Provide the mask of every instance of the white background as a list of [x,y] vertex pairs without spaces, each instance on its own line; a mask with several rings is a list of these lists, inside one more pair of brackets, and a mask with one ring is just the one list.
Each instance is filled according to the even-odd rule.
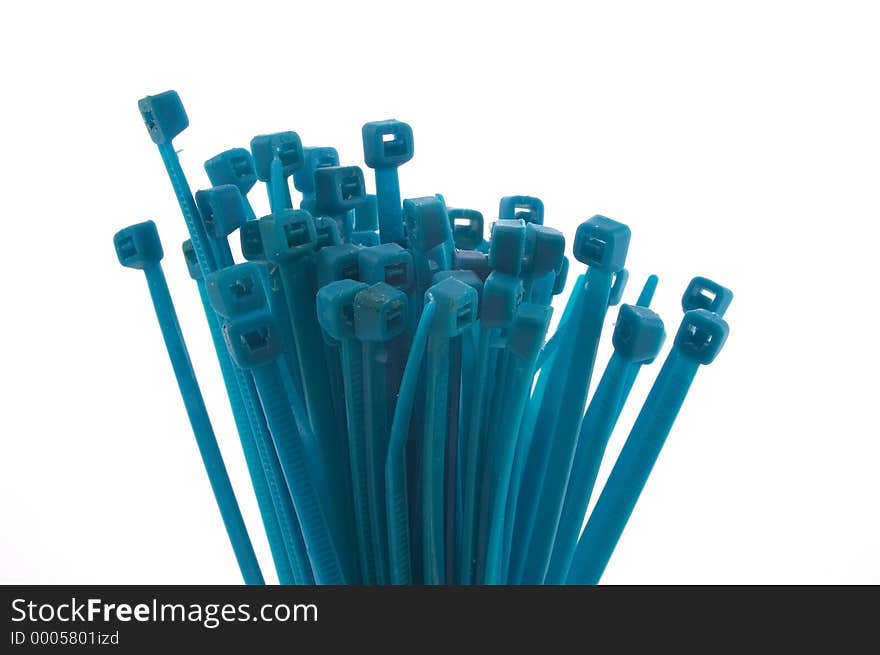
[[[117,228],[149,218],[157,221],[166,246],[165,268],[214,423],[262,562],[270,561],[197,296],[177,252],[186,232],[160,161],[135,108],[139,97],[172,88],[182,95],[192,126],[174,142],[194,188],[208,186],[201,162],[260,133],[294,129],[307,145],[335,145],[345,163],[361,163],[360,125],[395,116],[415,127],[416,157],[400,171],[404,197],[443,193],[451,205],[478,208],[491,218],[502,195],[524,193],[544,198],[547,223],[572,236],[579,221],[600,212],[632,226],[630,302],[649,272],[662,278],[655,305],[673,332],[680,318],[679,296],[691,275],[707,275],[734,289],[728,346],[698,378],[603,580],[610,583],[880,583],[878,396],[877,221],[880,216],[880,119],[878,14],[870,2],[542,2],[473,2],[11,3],[0,22],[3,214],[0,453],[0,583],[235,583],[240,580],[172,376],[140,272],[119,268],[110,239]],[[643,373],[608,452],[616,453],[658,368]],[[267,207],[260,188],[251,193],[259,212]]]

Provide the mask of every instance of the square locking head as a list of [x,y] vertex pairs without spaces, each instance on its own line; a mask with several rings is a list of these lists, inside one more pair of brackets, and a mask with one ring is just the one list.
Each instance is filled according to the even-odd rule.
[[238,187],[234,185],[220,185],[210,189],[197,191],[195,195],[195,201],[204,226],[208,235],[219,238],[224,238],[240,227],[246,220],[247,215],[242,195]]
[[260,221],[252,220],[244,223],[239,230],[240,244],[243,257],[249,261],[262,261],[266,259],[265,254],[261,225]]
[[690,282],[682,298],[682,307],[685,312],[694,309],[704,309],[723,317],[733,298],[733,292],[717,283],[705,277],[695,277]]
[[544,219],[544,207],[543,203],[539,198],[519,195],[517,196],[509,196],[501,198],[499,209],[499,219],[512,220],[519,219],[529,223],[541,225]]
[[562,293],[566,284],[570,266],[569,259],[564,256],[558,271],[556,273],[552,291],[552,295],[558,295]]
[[235,148],[223,152],[208,160],[204,164],[204,168],[212,185],[217,186],[232,184],[239,188],[242,195],[246,195],[257,182],[257,178],[252,155],[248,150],[241,148]]
[[491,230],[491,236],[489,244],[489,265],[493,270],[510,275],[519,275],[525,251],[526,239],[525,222],[517,218],[516,220],[499,220],[494,223]]
[[157,144],[171,143],[172,139],[188,127],[189,121],[179,96],[176,91],[170,90],[154,96],[148,96],[139,100],[138,105],[141,114],[153,142]]
[[[453,278],[473,288],[477,292],[478,300],[482,295],[484,286],[484,282],[473,270],[441,270],[434,273],[432,280],[432,284],[436,284],[448,278]],[[478,304],[478,319],[481,308]]]
[[565,237],[561,232],[552,228],[526,222],[526,261],[529,274],[536,278],[552,271],[557,271],[562,264],[565,246]]
[[498,327],[509,325],[514,318],[517,310],[523,300],[524,290],[522,280],[516,276],[494,271],[485,279],[481,301],[481,322],[487,327]]
[[194,280],[199,280],[203,278],[202,273],[198,263],[194,248],[190,239],[186,239],[182,244],[182,251],[189,275]]
[[314,174],[315,194],[315,205],[317,213],[332,215],[348,212],[364,202],[366,195],[364,179],[362,170],[356,166],[336,166],[317,169]]
[[315,189],[314,176],[316,169],[339,166],[339,157],[335,148],[329,147],[303,147],[303,163],[302,167],[295,171],[293,175],[295,188],[302,193],[314,193]]
[[464,250],[471,250],[475,248],[483,241],[484,225],[484,218],[482,213],[476,210],[456,208],[447,209],[448,216],[452,226],[455,247]]
[[399,335],[406,329],[408,321],[408,307],[406,294],[396,288],[381,282],[368,287],[356,295],[354,306],[354,319],[355,331],[357,338],[363,341],[387,341]]
[[435,284],[425,292],[425,304],[432,301],[436,303],[436,310],[433,320],[433,333],[451,338],[460,334],[472,325],[476,318],[478,306],[478,298],[476,290],[470,286],[454,278],[450,277]]
[[508,331],[508,348],[516,356],[522,359],[531,360],[537,357],[543,345],[552,313],[552,307],[531,303],[523,303],[519,307]]
[[600,215],[596,215],[586,221],[579,226],[576,232],[573,250],[574,257],[579,261],[591,267],[613,273],[621,270],[624,266],[631,234],[630,230],[626,225]]
[[320,288],[316,297],[317,318],[322,328],[328,336],[334,339],[355,339],[355,300],[358,294],[367,289],[369,285],[355,280],[343,279],[328,284]]
[[634,305],[623,304],[620,308],[614,330],[612,341],[615,352],[628,362],[649,362],[657,356],[665,340],[665,329],[662,321],[656,313],[648,308]]
[[335,219],[325,216],[318,216],[313,218],[315,224],[316,236],[316,248],[320,250],[326,247],[339,245],[342,241],[339,225]]
[[114,244],[120,264],[125,267],[143,270],[159,264],[164,255],[161,243],[155,223],[152,220],[125,227],[114,235]]
[[274,261],[292,260],[307,256],[315,251],[317,243],[317,233],[314,220],[309,213],[301,210],[284,210],[259,219],[260,229],[266,260]]
[[370,168],[397,167],[407,162],[412,158],[414,153],[412,128],[407,124],[396,119],[366,123],[362,129],[362,134],[365,164]]
[[403,214],[408,242],[411,247],[420,252],[427,252],[435,247],[452,240],[452,232],[447,212],[444,203],[434,195],[412,199],[406,199],[403,203]]
[[488,254],[473,250],[456,250],[454,254],[454,268],[473,271],[481,280],[485,280],[491,272],[489,265]]
[[317,283],[319,288],[336,281],[347,279],[354,280],[360,280],[358,260],[358,255],[362,248],[354,244],[341,244],[320,249],[317,253],[315,258]]
[[272,363],[282,354],[282,347],[279,330],[271,312],[253,312],[239,318],[231,320],[223,325],[223,334],[229,350],[234,360],[241,368],[250,369]]
[[265,135],[260,135],[253,138],[250,145],[255,169],[258,179],[265,182],[269,179],[271,164],[276,155],[280,160],[284,177],[288,177],[303,166],[303,149],[299,135],[295,132],[288,131]]
[[265,264],[247,262],[222,269],[206,276],[206,287],[209,300],[214,310],[223,317],[233,319],[257,311],[265,311],[270,309],[268,272]]
[[686,312],[674,341],[674,348],[686,356],[701,364],[708,364],[712,362],[723,347],[729,332],[729,327],[725,320],[716,314],[704,309],[694,309]]
[[412,255],[396,243],[387,243],[380,245],[361,249],[358,254],[358,265],[360,273],[360,279],[369,284],[383,282],[397,288],[405,291],[410,289],[414,282],[414,271]]

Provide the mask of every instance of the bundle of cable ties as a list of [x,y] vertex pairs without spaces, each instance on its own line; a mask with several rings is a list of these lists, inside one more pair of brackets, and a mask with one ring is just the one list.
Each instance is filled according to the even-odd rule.
[[[448,206],[440,194],[401,200],[397,168],[413,158],[413,132],[408,124],[395,120],[366,123],[362,129],[364,162],[375,172],[375,194],[367,194],[362,168],[342,165],[333,147],[304,147],[295,131],[256,136],[248,149],[230,148],[204,163],[211,187],[193,194],[171,141],[189,125],[179,95],[171,91],[141,99],[138,107],[166,168],[191,238],[182,247],[210,329],[278,579],[283,584],[591,584],[599,582],[699,367],[714,360],[729,332],[722,317],[733,296],[728,289],[704,277],[694,278],[682,296],[684,314],[653,384],[602,489],[594,489],[607,444],[640,369],[658,357],[665,340],[664,323],[649,307],[658,279],[650,276],[633,304],[620,304],[627,280],[628,226],[600,215],[578,225],[568,258],[564,234],[545,225],[542,200],[527,196],[504,196],[486,239],[481,212]],[[120,264],[143,270],[173,368],[220,513],[246,584],[264,581],[187,352],[161,266],[163,252],[155,223],[148,221],[124,228],[113,238]],[[611,307],[618,305],[611,357],[589,396],[599,341]],[[562,293],[568,276],[577,276],[554,333],[548,336],[554,296]],[[247,197],[258,181],[265,184],[271,213],[257,219]],[[230,238],[239,238],[243,261],[235,261]]]

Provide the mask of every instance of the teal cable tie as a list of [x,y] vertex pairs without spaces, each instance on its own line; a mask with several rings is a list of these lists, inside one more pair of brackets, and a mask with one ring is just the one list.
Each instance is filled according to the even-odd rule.
[[509,364],[504,381],[504,395],[505,409],[489,447],[489,460],[492,464],[489,482],[492,486],[489,496],[490,517],[484,583],[489,584],[500,584],[504,581],[503,572],[504,523],[508,499],[509,483],[514,461],[516,446],[516,438],[534,377],[535,364],[549,325],[552,309],[545,305],[527,303],[520,306],[509,330],[508,340]]
[[389,548],[385,507],[385,480],[384,475],[390,428],[391,397],[389,384],[396,354],[390,343],[405,331],[408,323],[406,293],[384,282],[378,282],[359,292],[354,301],[354,332],[361,343],[364,392],[364,427],[366,458],[367,496],[371,526],[372,545],[376,568],[377,584],[387,584],[390,577],[388,559]]
[[487,277],[482,290],[476,359],[475,385],[471,391],[472,398],[467,432],[464,441],[466,449],[464,460],[462,535],[461,541],[463,550],[459,559],[459,576],[463,584],[473,584],[477,561],[480,515],[486,516],[487,508],[477,501],[487,498],[488,489],[483,489],[481,484],[486,478],[480,478],[481,471],[486,471],[485,454],[487,435],[483,429],[488,401],[489,387],[487,383],[489,367],[490,339],[497,331],[509,326],[514,319],[523,297],[523,285],[519,278],[499,272],[493,272]]
[[253,221],[256,217],[251,204],[248,199],[247,195],[256,183],[257,177],[251,152],[243,148],[235,148],[225,151],[205,161],[204,169],[213,187],[230,184],[236,186],[240,191],[245,209],[247,221]]
[[[253,426],[254,442],[267,483],[270,497],[280,524],[281,538],[287,554],[295,584],[314,584],[314,576],[308,556],[301,525],[285,480],[282,467],[273,437],[270,433],[262,408],[258,406],[258,395],[252,373],[235,366],[235,375],[239,385],[245,391],[242,395],[248,415],[254,417]],[[206,282],[206,300],[215,312],[224,319],[235,318],[253,311],[262,311],[270,308],[269,295],[263,290],[268,287],[269,277],[264,264],[247,263],[229,266],[211,275]],[[220,330],[221,347],[226,348],[225,339]],[[286,573],[278,578],[286,578]]]
[[433,301],[425,305],[413,338],[403,375],[393,417],[385,470],[386,474],[386,508],[390,561],[391,584],[412,584],[412,577],[407,480],[406,446],[410,431],[410,423],[423,359],[437,306]]
[[565,384],[567,368],[571,365],[573,344],[584,313],[583,307],[586,290],[589,285],[589,273],[583,275],[583,287],[573,292],[571,300],[574,304],[554,356],[542,370],[536,386],[532,405],[523,425],[525,430],[522,438],[528,443],[528,450],[524,466],[517,506],[509,573],[511,580],[516,584],[523,584],[529,550],[531,548],[544,477],[549,466],[553,442],[550,426],[554,423]]
[[257,136],[252,139],[250,145],[256,177],[265,183],[270,203],[270,211],[274,213],[293,208],[288,179],[303,167],[304,160],[302,144],[297,132],[288,131],[277,133]]
[[223,461],[183,337],[161,264],[163,251],[155,223],[148,221],[122,229],[114,237],[114,245],[120,262],[123,266],[144,271],[155,312],[182,398],[210,484],[242,575],[246,584],[264,584],[264,580]]
[[350,476],[339,463],[344,461],[348,455],[344,435],[337,434],[337,423],[330,394],[331,388],[322,333],[316,315],[315,294],[309,278],[309,266],[319,240],[315,221],[309,213],[302,210],[286,210],[259,219],[266,258],[278,265],[299,356],[302,379],[308,382],[303,388],[305,402],[312,429],[317,442],[326,475],[320,484],[337,510],[330,519],[333,530],[342,547],[339,554],[344,557],[347,570],[351,573],[356,565],[356,543]]
[[647,307],[622,305],[618,315],[613,336],[614,352],[608,363],[582,421],[575,453],[546,578],[547,584],[563,584],[571,562],[606,447],[635,377],[642,366],[656,357],[666,337],[661,319]]
[[401,210],[401,196],[397,168],[412,159],[414,152],[413,132],[409,125],[395,119],[366,123],[362,129],[362,136],[365,165],[374,170],[375,176],[379,232],[381,243],[393,242],[405,246],[405,236]]
[[570,351],[571,358],[564,361],[562,369],[562,388],[556,399],[556,408],[548,425],[541,426],[552,439],[548,463],[544,473],[535,515],[535,526],[530,541],[524,576],[525,583],[540,584],[543,580],[548,566],[577,440],[579,426],[582,418],[599,341],[608,305],[614,274],[622,270],[630,238],[630,231],[627,226],[602,216],[595,216],[579,226],[575,239],[573,251],[576,258],[589,266],[588,278],[582,304],[582,313],[575,317],[578,328],[573,334]]
[[544,399],[548,393],[553,393],[552,384],[557,382],[558,376],[553,373],[556,368],[555,361],[560,355],[560,346],[571,336],[573,317],[579,310],[586,282],[586,274],[581,274],[577,279],[567,301],[564,311],[553,337],[544,345],[536,366],[540,371],[520,428],[514,465],[510,484],[511,488],[505,521],[505,541],[504,550],[508,559],[506,569],[509,580],[516,585],[521,578],[528,543],[525,537],[530,527],[527,523],[533,518],[531,511],[537,495],[538,468],[531,463],[541,458],[542,453],[549,454],[549,444],[541,441],[535,443],[536,430],[541,413],[545,406]]
[[322,327],[331,337],[340,341],[345,398],[350,466],[352,483],[358,556],[363,584],[373,584],[377,582],[375,553],[373,547],[368,498],[368,483],[366,455],[364,377],[362,347],[355,334],[354,305],[357,294],[369,287],[364,283],[348,278],[328,283],[319,290],[317,296],[317,314]]
[[216,270],[217,264],[213,251],[209,246],[206,232],[172,141],[179,134],[188,126],[189,121],[179,96],[175,91],[167,91],[154,96],[148,96],[138,101],[138,107],[151,138],[158,148],[190,236],[190,248],[199,273],[200,294],[226,388],[232,407],[249,470],[280,578],[293,582],[292,572],[286,562],[286,554],[282,544],[278,519],[274,512],[264,471],[260,471],[253,431],[263,419],[245,408],[255,406],[253,402],[245,403],[244,392],[237,379],[234,366],[219,336],[219,322],[215,313],[211,311],[203,292],[204,276]]
[[366,202],[365,182],[362,170],[356,166],[325,166],[315,170],[314,175],[315,199],[315,214],[330,217],[337,223],[343,242],[347,243],[351,241],[351,237],[354,227],[354,218],[355,210]]
[[256,310],[239,317],[229,319],[223,326],[226,342],[237,364],[241,367],[252,371],[269,428],[274,440],[286,481],[299,517],[310,560],[317,584],[345,584],[346,576],[339,550],[347,545],[334,538],[327,515],[336,509],[326,498],[324,503],[314,481],[315,474],[321,475],[322,471],[314,469],[310,464],[284,383],[281,366],[282,352],[276,322],[268,310]]
[[429,337],[425,362],[425,405],[421,469],[423,486],[422,501],[422,555],[424,584],[444,584],[447,570],[446,562],[445,515],[446,508],[445,471],[447,455],[448,400],[450,365],[449,360],[450,340],[472,326],[477,310],[477,294],[473,288],[453,278],[449,278],[431,287],[425,294],[425,302],[434,301],[437,305],[432,331]]
[[719,316],[704,309],[694,309],[686,313],[674,340],[673,346],[647,398],[599,497],[577,546],[567,579],[569,584],[596,584],[600,579],[641,493],[683,403],[699,367],[711,363],[723,347],[729,331],[727,323]]
[[183,243],[183,252],[191,277],[195,280],[202,308],[207,320],[210,335],[217,354],[222,377],[230,402],[230,406],[239,436],[246,464],[268,540],[271,553],[280,584],[298,584],[299,580],[295,574],[283,534],[282,523],[277,513],[276,504],[269,484],[270,472],[266,469],[257,444],[257,435],[268,435],[268,428],[257,399],[255,405],[246,402],[245,395],[241,391],[241,372],[235,365],[226,347],[219,318],[211,306],[205,281],[197,264],[190,239]]
[[[635,304],[641,307],[649,307],[654,295],[659,278],[655,275],[650,275],[646,281],[640,294]],[[636,367],[629,371],[622,390],[621,398],[621,402],[617,410],[617,415],[614,419],[616,423],[639,373],[642,367]],[[649,365],[652,362],[644,362]]]

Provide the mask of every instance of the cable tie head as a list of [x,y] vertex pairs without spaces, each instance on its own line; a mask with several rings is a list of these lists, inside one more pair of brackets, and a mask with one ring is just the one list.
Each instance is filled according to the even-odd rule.
[[263,243],[263,229],[259,221],[247,221],[241,226],[239,231],[240,245],[243,258],[249,261],[258,261],[266,259],[265,250]]
[[339,166],[339,158],[337,150],[332,147],[305,147],[303,150],[303,166],[293,173],[293,177],[294,187],[299,191],[306,194],[315,192],[315,171],[321,168],[334,167]]
[[363,341],[387,341],[399,335],[406,329],[408,322],[408,303],[406,294],[394,287],[383,282],[379,282],[359,292],[354,300],[354,325],[357,338]]
[[351,339],[355,338],[355,299],[358,294],[368,288],[368,285],[362,282],[350,279],[342,279],[330,283],[320,288],[316,297],[317,318],[322,328],[331,338],[340,340]]
[[268,311],[253,312],[226,322],[223,326],[223,334],[230,353],[238,366],[245,369],[255,368],[271,363],[277,359],[283,350],[278,328],[272,313]]
[[243,197],[253,188],[257,181],[253,158],[250,152],[243,148],[235,148],[223,152],[207,160],[204,164],[204,168],[212,185],[217,186],[232,184],[239,188]]
[[404,291],[410,290],[414,283],[414,272],[412,254],[396,243],[386,243],[380,245],[361,249],[358,254],[358,266],[360,273],[360,279],[369,284],[383,282]]
[[489,243],[489,265],[492,270],[511,275],[519,275],[520,273],[525,252],[526,240],[525,222],[520,219],[508,220],[501,220],[495,222],[491,229],[491,237]]
[[237,186],[230,184],[212,187],[206,190],[200,190],[195,193],[195,201],[205,229],[209,236],[217,238],[224,238],[239,228],[247,220],[247,215],[242,194]]
[[655,312],[648,308],[634,305],[624,304],[620,307],[612,339],[615,352],[628,362],[646,363],[652,361],[658,354],[665,340],[665,332],[664,325],[661,319]]
[[114,236],[114,244],[120,264],[125,267],[143,270],[159,264],[164,255],[156,224],[151,220],[129,226],[117,232]]
[[484,282],[483,291],[481,298],[481,321],[485,327],[500,327],[509,325],[514,318],[517,310],[523,300],[524,290],[522,281],[519,277],[499,272],[494,270]]
[[631,234],[629,227],[611,219],[600,215],[596,215],[581,224],[577,229],[573,249],[574,257],[579,261],[593,268],[613,273],[617,272],[624,268],[625,261]]
[[303,166],[303,149],[299,135],[291,130],[272,134],[254,136],[250,144],[256,174],[258,179],[265,182],[269,180],[272,161],[277,157],[281,162],[284,177],[288,177]]
[[412,159],[414,152],[414,145],[412,128],[407,123],[394,119],[366,123],[362,128],[362,137],[365,163],[370,168],[398,167]]
[[363,247],[353,244],[341,244],[324,248],[317,252],[315,259],[316,275],[317,283],[319,288],[336,281],[345,279],[356,280],[360,279],[359,261],[358,256]]
[[447,212],[452,228],[455,247],[464,250],[473,250],[483,241],[484,229],[484,218],[482,213],[476,210],[459,208],[449,208]]
[[314,252],[317,245],[317,233],[314,219],[308,212],[301,210],[295,210],[287,209],[259,219],[261,238],[266,259],[270,261],[280,261],[298,259]]
[[402,208],[407,238],[411,247],[420,252],[427,252],[436,247],[452,240],[452,231],[447,211],[443,202],[435,196],[428,196],[404,200]]
[[[448,278],[453,278],[473,288],[477,293],[479,298],[482,294],[484,283],[482,279],[472,270],[441,270],[433,274],[432,281],[432,285],[440,282]],[[478,306],[478,312],[482,308]]]
[[474,288],[452,277],[449,277],[435,284],[426,291],[424,303],[435,302],[436,308],[433,323],[433,330],[442,336],[453,337],[458,335],[471,326],[476,319],[479,300]]
[[224,268],[208,275],[206,279],[206,287],[210,303],[217,313],[227,319],[234,319],[254,312],[265,311],[270,308],[269,293],[268,272],[264,264],[253,262],[247,262]]
[[332,215],[344,213],[354,209],[364,202],[366,195],[364,178],[362,170],[356,166],[333,166],[316,169],[314,174],[315,196],[315,205],[317,213]]
[[565,247],[565,238],[561,231],[546,226],[526,223],[526,243],[524,268],[532,277],[540,277],[552,271],[557,271],[562,265]]
[[539,198],[535,197],[520,195],[502,197],[500,202],[499,211],[499,219],[512,220],[516,219],[523,220],[528,223],[542,225],[544,220],[544,207],[543,203]]
[[188,127],[189,121],[181,100],[176,91],[170,90],[153,96],[147,96],[138,101],[138,106],[143,120],[154,143],[159,144],[170,144],[173,139]]
[[686,312],[674,340],[674,348],[684,355],[700,364],[710,364],[721,350],[727,338],[729,331],[729,327],[725,320],[718,315],[705,309],[694,309]]
[[318,216],[313,218],[315,226],[316,236],[316,247],[319,251],[324,248],[338,245],[342,243],[342,237],[339,225],[335,219],[327,216]]
[[705,277],[697,277],[692,279],[685,291],[682,298],[682,307],[685,312],[694,309],[704,309],[723,317],[733,298],[733,292],[719,284]]

